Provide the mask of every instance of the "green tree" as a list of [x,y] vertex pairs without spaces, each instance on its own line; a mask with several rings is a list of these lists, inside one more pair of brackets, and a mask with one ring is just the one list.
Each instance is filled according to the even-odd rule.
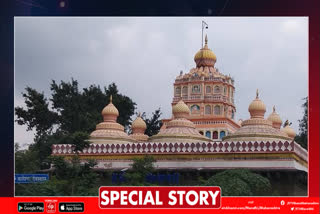
[[301,145],[301,146],[307,150],[308,150],[308,97],[307,97],[303,99],[304,101],[303,105],[302,103],[303,112],[304,111],[303,117],[300,121],[299,119],[299,134],[295,136],[295,141]]
[[160,118],[162,114],[159,108],[152,113],[152,117],[147,119],[144,113],[142,116],[146,123],[147,129],[146,127],[145,134],[149,136],[150,136],[158,134],[162,125],[162,120],[161,122]]
[[125,174],[126,181],[126,185],[139,186],[150,185],[145,180],[146,175],[150,174],[150,173],[154,172],[154,165],[155,159],[151,156],[147,155],[142,158],[137,158],[133,160],[133,164],[131,165],[131,169],[128,170]]
[[15,108],[17,119],[17,123],[21,125],[27,125],[27,130],[36,130],[34,143],[28,148],[35,152],[38,160],[38,165],[39,169],[47,168],[50,164],[48,157],[51,153],[51,148],[52,144],[67,143],[75,144],[75,151],[79,151],[88,146],[87,140],[89,133],[95,129],[96,124],[102,121],[101,111],[109,102],[110,94],[114,97],[113,101],[114,105],[118,108],[119,112],[118,122],[127,127],[130,123],[130,118],[134,113],[136,104],[127,96],[120,94],[114,82],[107,87],[104,87],[104,91],[100,90],[100,86],[92,85],[87,88],[79,89],[77,81],[72,79],[70,83],[62,81],[58,84],[53,80],[50,86],[51,93],[50,104],[44,94],[38,92],[34,89],[27,87],[25,92],[22,94],[25,100],[26,108],[18,107]]
[[70,162],[65,161],[62,157],[53,157],[52,160],[54,164],[55,170],[49,181],[43,183],[27,184],[16,184],[16,195],[35,196],[40,196],[44,195],[49,196],[81,196],[98,195],[98,174],[91,169],[97,164],[91,160],[81,165],[79,158],[75,155]]
[[50,133],[53,130],[66,134],[71,134],[78,131],[90,133],[95,129],[95,125],[102,120],[101,113],[102,109],[108,104],[110,95],[112,95],[114,105],[118,108],[119,112],[118,122],[126,127],[130,124],[130,118],[134,113],[136,104],[128,97],[119,93],[115,83],[110,84],[108,88],[104,87],[104,93],[100,88],[100,86],[92,85],[82,90],[79,89],[77,81],[72,79],[71,82],[67,82],[61,81],[60,85],[53,80],[50,86],[52,97],[50,98],[52,109],[49,108],[49,103],[42,93],[37,92],[36,90],[29,87],[26,88],[26,92],[22,94],[25,99],[26,109],[19,107],[15,108],[18,124],[23,125],[27,125],[27,130],[31,130],[35,128],[37,132],[37,136]]
[[35,129],[37,137],[51,132],[54,124],[57,124],[58,120],[58,113],[54,112],[49,109],[49,103],[45,97],[44,98],[44,93],[40,93],[30,87],[26,87],[26,92],[21,94],[24,97],[27,110],[21,107],[16,107],[15,112],[18,118],[16,121],[19,125],[26,125],[28,131]]
[[227,170],[218,173],[207,180],[204,184],[206,186],[220,186],[222,190],[222,196],[254,196],[271,195],[271,186],[270,181],[266,178],[258,174],[252,172],[246,169],[230,169],[232,170]]
[[39,160],[37,157],[37,153],[35,151],[26,149],[25,150],[21,150],[19,144],[17,143],[15,143],[15,173],[35,173],[37,169],[38,170],[40,165]]

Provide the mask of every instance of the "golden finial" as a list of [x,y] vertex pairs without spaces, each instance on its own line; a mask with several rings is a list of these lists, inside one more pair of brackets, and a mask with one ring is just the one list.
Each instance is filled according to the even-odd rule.
[[112,103],[112,95],[110,95],[110,103]]
[[205,36],[205,45],[207,45],[208,41],[207,34]]
[[277,111],[275,110],[275,106],[273,106],[273,112]]
[[256,99],[259,99],[259,92],[257,88],[256,93]]

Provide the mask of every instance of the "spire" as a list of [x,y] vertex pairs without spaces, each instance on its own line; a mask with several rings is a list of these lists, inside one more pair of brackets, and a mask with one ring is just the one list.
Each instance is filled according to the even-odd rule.
[[112,95],[110,95],[110,99],[109,100],[111,104],[112,102]]
[[259,92],[257,88],[256,93],[256,99],[259,99]]
[[275,113],[276,112],[275,107],[274,105],[273,107],[273,112]]
[[205,45],[207,45],[208,41],[207,34],[205,36]]

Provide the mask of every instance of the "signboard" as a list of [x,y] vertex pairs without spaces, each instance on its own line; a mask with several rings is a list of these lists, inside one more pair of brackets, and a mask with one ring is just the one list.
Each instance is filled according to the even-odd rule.
[[49,180],[49,175],[47,174],[15,174],[15,183],[37,183],[47,181]]

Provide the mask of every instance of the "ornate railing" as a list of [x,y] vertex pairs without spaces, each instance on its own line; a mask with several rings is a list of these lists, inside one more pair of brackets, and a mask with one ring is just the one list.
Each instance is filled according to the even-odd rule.
[[[81,152],[78,154],[89,155],[110,155],[133,154],[180,154],[203,153],[274,153],[295,153],[304,160],[308,162],[308,154],[306,151],[293,141],[290,142],[286,141],[268,142],[270,141],[255,141],[225,142],[219,141],[217,142],[198,142],[194,143],[166,142],[155,142],[133,143],[128,143],[122,144],[118,143],[108,144],[91,144]],[[52,147],[52,155],[71,155],[76,153],[73,150],[73,145],[69,144],[54,144]]]

